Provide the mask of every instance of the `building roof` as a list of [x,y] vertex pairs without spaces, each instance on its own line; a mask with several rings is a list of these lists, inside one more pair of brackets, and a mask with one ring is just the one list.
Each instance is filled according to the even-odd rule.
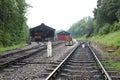
[[52,28],[48,26],[43,23],[40,25],[30,29],[30,34],[33,38],[35,36],[33,35],[37,32],[41,33],[41,36],[46,37],[50,37],[54,36],[55,29]]
[[65,31],[60,31],[62,32],[57,33],[57,35],[70,35],[70,33]]
[[39,31],[52,31],[50,30],[54,31],[56,30],[48,26],[43,23],[42,24],[30,29],[30,30]]

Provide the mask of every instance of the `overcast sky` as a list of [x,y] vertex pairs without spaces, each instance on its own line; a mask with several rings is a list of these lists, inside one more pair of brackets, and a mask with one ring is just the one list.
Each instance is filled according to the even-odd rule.
[[32,8],[29,8],[26,15],[28,20],[27,21],[28,26],[31,28],[41,24],[42,23],[44,23],[49,26],[57,30],[68,30],[71,26],[74,23],[78,21],[84,17],[90,16],[93,17],[93,11],[96,6],[97,2],[97,0],[26,0],[27,3],[31,4]]

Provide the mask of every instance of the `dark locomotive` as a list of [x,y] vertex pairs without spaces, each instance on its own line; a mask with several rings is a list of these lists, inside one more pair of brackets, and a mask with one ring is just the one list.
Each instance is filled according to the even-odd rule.
[[35,41],[41,41],[42,39],[41,34],[38,32],[36,32],[34,36]]

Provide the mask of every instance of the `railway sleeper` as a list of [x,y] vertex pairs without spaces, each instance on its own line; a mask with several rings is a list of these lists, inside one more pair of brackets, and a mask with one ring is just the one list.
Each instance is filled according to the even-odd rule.
[[71,65],[67,65],[63,68],[72,69],[81,69],[81,66],[75,66]]
[[[58,76],[61,76],[56,79],[57,80],[103,80],[103,77],[100,75],[96,75],[90,74],[93,76],[88,75],[84,75],[84,73],[78,74],[73,74],[67,73],[69,74],[63,73],[62,73]],[[84,76],[84,77],[83,78],[83,76]]]
[[103,76],[101,75],[96,75],[98,74],[94,75],[93,74],[93,78],[95,78],[97,80],[98,79],[99,80],[99,79],[103,80]]
[[52,65],[53,68],[55,68],[59,65]]
[[20,68],[22,66],[18,65],[12,65],[9,67],[16,68]]
[[55,68],[47,68],[44,70],[52,72],[54,69]]
[[12,68],[6,68],[2,70],[5,72],[12,72],[16,69]]
[[31,64],[51,64],[58,65],[60,63],[56,62],[34,62],[26,61],[22,61],[22,63]]
[[45,72],[47,73],[43,73],[42,72],[41,77],[45,78],[52,72]]
[[120,80],[120,76],[111,76],[112,80]]
[[12,72],[21,67],[21,65],[18,65],[14,64],[16,65],[11,65],[8,67],[3,69],[2,71],[7,72]]
[[111,76],[119,76],[120,74],[120,72],[118,71],[108,71],[108,74]]
[[92,73],[96,74],[100,74],[101,73],[97,70],[92,70],[88,71],[84,70],[75,70],[63,69],[62,72],[64,72],[74,74],[86,73],[90,73],[94,74]]
[[84,64],[84,65],[89,66],[95,65],[95,63],[77,63],[68,62],[67,65],[78,66],[82,66]]
[[[70,66],[67,65],[63,68],[66,69],[77,70],[81,70],[82,68],[82,66],[74,66],[68,65]],[[87,70],[91,70],[96,69],[96,66],[88,66],[84,68]]]
[[26,63],[22,62],[17,62],[16,65],[26,65]]
[[77,61],[73,60],[70,60],[70,62],[75,63],[95,63],[95,61],[88,61],[90,60],[86,61],[79,61],[75,60]]

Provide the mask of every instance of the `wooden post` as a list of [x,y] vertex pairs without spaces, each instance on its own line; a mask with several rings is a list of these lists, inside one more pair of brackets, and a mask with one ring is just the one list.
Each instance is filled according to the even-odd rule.
[[51,57],[52,55],[52,45],[51,41],[48,41],[47,46],[47,57]]

